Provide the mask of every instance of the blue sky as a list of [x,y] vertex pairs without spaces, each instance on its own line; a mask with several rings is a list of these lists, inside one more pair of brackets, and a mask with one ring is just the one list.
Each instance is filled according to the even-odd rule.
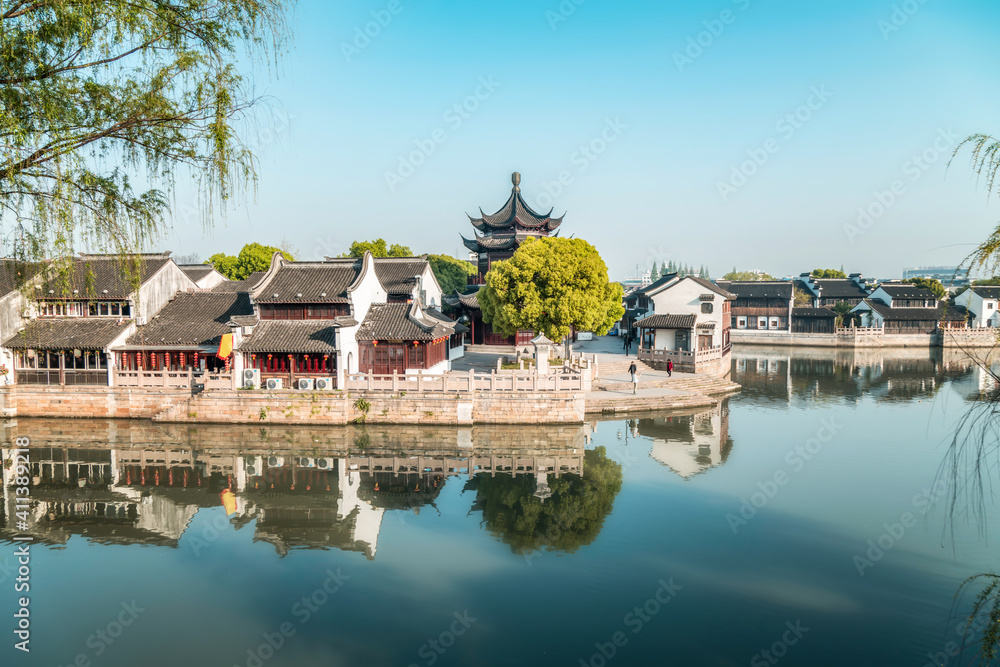
[[465,212],[494,211],[509,197],[511,171],[522,172],[522,191],[529,201],[566,216],[562,234],[585,238],[599,248],[616,280],[661,260],[708,265],[716,278],[734,266],[785,275],[820,267],[844,268],[877,277],[896,277],[904,266],[955,263],[1000,222],[998,207],[975,180],[964,155],[947,167],[956,136],[1000,131],[997,30],[1000,9],[993,3],[968,0],[799,2],[750,0],[698,2],[520,1],[463,3],[440,0],[356,0],[338,3],[301,0],[294,17],[295,40],[275,79],[257,72],[257,91],[275,97],[274,114],[262,116],[255,142],[261,157],[257,197],[231,211],[206,237],[181,187],[172,234],[164,243],[178,253],[236,252],[247,239],[275,244],[285,237],[306,259],[344,251],[354,239],[382,237],[422,252],[460,253],[460,234],[472,235]]

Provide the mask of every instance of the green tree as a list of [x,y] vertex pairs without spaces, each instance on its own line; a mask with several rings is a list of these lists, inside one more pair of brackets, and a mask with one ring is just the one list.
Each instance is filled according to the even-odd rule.
[[180,0],[173,2],[11,0],[0,5],[0,219],[13,256],[69,255],[76,241],[121,252],[133,251],[164,233],[171,192],[178,178],[192,173],[206,224],[237,192],[256,182],[256,159],[241,130],[257,126],[254,111],[261,108],[241,67],[272,63],[286,42],[287,0]]
[[428,255],[427,259],[436,278],[441,287],[443,294],[449,295],[457,291],[464,291],[468,284],[468,276],[475,274],[477,269],[469,262],[444,255]]
[[774,281],[775,279],[768,274],[760,272],[750,271],[737,271],[735,267],[734,267],[733,271],[724,275],[722,279],[726,281]]
[[557,342],[570,333],[571,328],[603,335],[624,315],[621,284],[609,282],[607,267],[594,247],[582,239],[554,238],[528,238],[509,260],[499,262],[487,273],[485,285],[477,294],[485,322],[504,335],[513,335],[519,330],[529,330],[541,333]]
[[847,275],[842,270],[828,269],[815,269],[810,274],[813,278],[822,279],[846,279]]
[[948,295],[948,291],[939,280],[932,278],[924,278],[914,278],[907,281],[906,282],[921,288],[929,289],[935,296],[938,300],[942,300],[946,299]]
[[653,263],[650,276],[653,282],[657,281],[661,277],[655,261]]
[[481,511],[487,529],[511,547],[513,553],[524,554],[543,549],[572,552],[595,541],[622,485],[622,466],[608,458],[604,446],[584,452],[583,475],[567,474],[547,478],[552,495],[543,502],[536,495],[536,479],[529,475],[477,475],[469,485],[477,492],[474,510]]
[[794,307],[812,307],[814,298],[812,294],[796,286],[794,293]]
[[257,243],[251,243],[245,245],[237,256],[231,256],[220,253],[210,256],[207,262],[230,280],[244,280],[254,272],[265,271],[270,267],[274,252],[280,252],[288,261],[294,261],[293,256],[287,252],[271,246],[267,246]]
[[374,257],[378,258],[393,257],[413,257],[414,255],[412,251],[409,247],[397,244],[387,245],[386,240],[379,238],[373,241],[356,241],[351,244],[349,252],[342,256],[358,258],[363,257],[366,251],[370,251]]

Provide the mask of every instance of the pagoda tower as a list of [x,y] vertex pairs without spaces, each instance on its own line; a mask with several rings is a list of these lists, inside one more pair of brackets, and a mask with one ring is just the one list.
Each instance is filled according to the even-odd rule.
[[475,218],[467,215],[475,231],[473,239],[462,237],[464,245],[471,251],[478,255],[477,274],[470,278],[470,284],[480,285],[484,284],[484,278],[494,262],[510,258],[521,244],[528,238],[536,237],[558,236],[558,231],[564,216],[557,218],[552,217],[552,209],[546,214],[537,213],[524,200],[520,191],[520,174],[516,172],[512,175],[513,188],[510,197],[501,209],[492,215],[487,215],[480,209],[481,217]]

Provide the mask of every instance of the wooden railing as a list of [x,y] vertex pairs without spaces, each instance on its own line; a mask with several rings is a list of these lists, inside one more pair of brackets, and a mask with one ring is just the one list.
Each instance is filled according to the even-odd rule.
[[[193,373],[191,369],[180,371],[123,370],[115,368],[113,380],[114,386],[150,388],[160,387],[173,388],[189,388],[193,381]],[[200,382],[204,384],[206,389],[233,389],[232,373],[212,373],[206,372],[200,377]]]
[[585,388],[583,374],[572,371],[555,371],[546,375],[519,371],[480,373],[471,370],[467,373],[451,373],[439,375],[412,374],[404,375],[397,374],[383,375],[357,373],[347,374],[346,389],[353,390],[399,392],[403,391],[455,393],[469,393],[473,391],[541,391],[581,391]]

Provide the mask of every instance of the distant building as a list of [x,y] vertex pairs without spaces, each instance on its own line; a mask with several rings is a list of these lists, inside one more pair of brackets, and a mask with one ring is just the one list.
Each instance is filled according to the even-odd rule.
[[732,328],[740,330],[783,332],[791,332],[791,318],[794,300],[794,284],[788,281],[719,281],[717,286],[736,295],[732,307]]
[[970,315],[971,326],[993,328],[1000,327],[1000,286],[974,286],[955,297],[954,302],[956,306],[964,307]]
[[915,278],[930,278],[939,280],[945,287],[957,287],[969,284],[969,270],[966,268],[962,268],[954,266],[923,266],[919,267],[905,268],[903,272],[903,281],[907,281]]

